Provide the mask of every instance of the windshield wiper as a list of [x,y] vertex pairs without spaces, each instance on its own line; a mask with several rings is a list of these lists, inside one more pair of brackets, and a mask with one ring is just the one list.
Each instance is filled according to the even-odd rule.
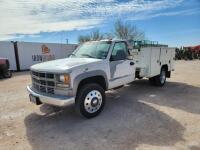
[[90,58],[96,58],[88,54],[83,54],[80,56],[86,56]]

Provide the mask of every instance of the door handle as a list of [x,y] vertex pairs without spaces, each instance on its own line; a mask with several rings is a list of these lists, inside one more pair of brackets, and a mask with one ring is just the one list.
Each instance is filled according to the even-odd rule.
[[130,62],[130,65],[134,65],[134,62]]

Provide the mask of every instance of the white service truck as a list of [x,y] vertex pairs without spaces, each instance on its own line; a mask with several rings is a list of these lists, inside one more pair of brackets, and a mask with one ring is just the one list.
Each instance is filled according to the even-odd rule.
[[140,79],[144,77],[149,78],[150,83],[154,85],[160,86],[164,85],[167,77],[170,77],[171,71],[174,71],[175,52],[175,48],[169,48],[166,46],[134,46],[125,40],[102,40],[100,41],[95,41],[87,42],[79,46],[68,58],[50,61],[34,65],[30,68],[31,72],[32,84],[26,87],[29,93],[30,101],[38,105],[42,103],[59,106],[65,106],[74,103],[78,112],[85,117],[89,118],[97,116],[104,108],[106,98],[105,91],[119,87],[134,81],[136,78]]

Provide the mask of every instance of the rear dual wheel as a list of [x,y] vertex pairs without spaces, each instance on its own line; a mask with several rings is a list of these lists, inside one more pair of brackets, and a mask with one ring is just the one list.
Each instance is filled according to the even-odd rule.
[[91,118],[96,116],[103,110],[105,103],[105,91],[99,84],[93,83],[89,83],[91,84],[87,84],[82,87],[81,88],[78,92],[78,94],[76,98],[76,104],[75,102],[76,108],[76,109],[78,112],[78,113],[87,118]]
[[154,77],[150,78],[149,79],[150,84],[158,86],[163,86],[165,84],[166,80],[166,69],[165,68],[161,68],[161,71],[159,75]]

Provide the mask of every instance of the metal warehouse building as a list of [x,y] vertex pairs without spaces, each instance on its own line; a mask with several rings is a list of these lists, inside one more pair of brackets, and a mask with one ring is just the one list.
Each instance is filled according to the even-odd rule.
[[75,48],[79,45],[73,44],[67,44],[47,43],[43,43],[23,42],[14,42],[4,41],[0,41],[0,57],[4,58],[8,58],[10,63],[10,69],[16,71],[27,70],[29,69],[31,65],[46,61],[63,58],[65,58],[75,50]]

